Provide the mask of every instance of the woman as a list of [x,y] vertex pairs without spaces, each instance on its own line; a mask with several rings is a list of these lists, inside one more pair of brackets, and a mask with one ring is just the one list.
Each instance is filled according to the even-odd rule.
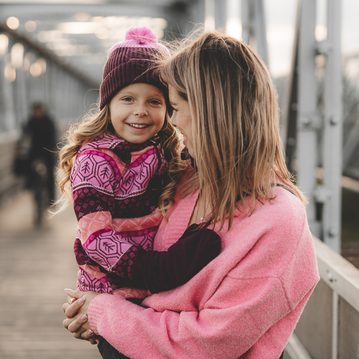
[[312,240],[307,221],[301,193],[291,181],[283,157],[278,128],[278,112],[275,92],[269,74],[262,62],[250,48],[238,40],[219,33],[209,32],[181,47],[162,67],[163,78],[169,85],[170,102],[173,108],[173,123],[184,135],[184,143],[193,161],[193,169],[188,169],[178,185],[176,199],[162,223],[155,239],[155,249],[162,250],[168,248],[187,230],[196,230],[204,226],[215,230],[222,239],[222,253],[186,284],[173,290],[149,296],[138,306],[117,295],[86,293],[82,299],[63,306],[66,316],[64,326],[77,337],[89,340],[92,332],[103,337],[119,351],[132,358],[279,358],[318,279],[318,275]]

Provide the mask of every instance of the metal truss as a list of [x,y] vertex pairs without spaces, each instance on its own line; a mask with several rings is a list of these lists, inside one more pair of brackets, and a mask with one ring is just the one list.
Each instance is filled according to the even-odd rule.
[[[317,24],[317,7],[320,0],[298,0],[295,39],[286,113],[286,136],[285,140],[287,165],[296,173],[297,183],[308,199],[307,214],[312,232],[338,253],[341,249],[341,185],[342,163],[342,96],[341,65],[341,0],[326,0],[326,39],[318,42],[315,35]],[[268,64],[265,15],[262,0],[241,0],[242,39],[254,45],[264,61]],[[223,28],[223,18],[228,18],[228,1],[205,0],[206,15],[213,18],[212,26]],[[220,1],[222,12],[215,11]],[[323,91],[319,92],[319,86],[323,86]],[[319,102],[319,93],[323,96]]]
[[[317,25],[317,1],[307,0],[300,0],[298,6],[294,59],[292,69],[292,78],[288,100],[287,119],[287,139],[286,148],[288,165],[296,171],[298,184],[308,198],[309,202],[307,209],[308,219],[313,233],[333,249],[340,254],[341,246],[341,184],[342,162],[342,98],[341,53],[341,0],[326,0],[326,38],[320,41],[316,41],[315,32]],[[319,100],[319,82],[323,84],[322,97]]]

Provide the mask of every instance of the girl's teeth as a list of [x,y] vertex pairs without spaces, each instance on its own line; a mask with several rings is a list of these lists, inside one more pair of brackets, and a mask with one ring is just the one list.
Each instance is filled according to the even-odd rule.
[[141,124],[128,124],[132,127],[137,128],[143,128],[147,127],[147,125]]

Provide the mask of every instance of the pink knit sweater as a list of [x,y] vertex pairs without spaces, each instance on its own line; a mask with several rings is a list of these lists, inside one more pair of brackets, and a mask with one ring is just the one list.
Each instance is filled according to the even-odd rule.
[[[88,310],[90,326],[98,334],[102,336],[122,353],[132,358],[167,358],[180,359],[184,358],[225,359],[229,358],[274,359],[278,358],[293,331],[305,305],[319,279],[313,245],[304,207],[296,197],[283,188],[278,187],[274,189],[276,197],[271,203],[259,204],[253,214],[249,216],[238,211],[230,231],[218,231],[222,239],[223,251],[198,274],[181,287],[147,297],[143,303],[147,308],[136,305],[118,295],[100,294],[91,303]],[[155,240],[155,248],[162,250],[167,248],[179,238],[187,226],[198,194],[193,194],[177,202],[170,213],[168,221],[163,220]]]

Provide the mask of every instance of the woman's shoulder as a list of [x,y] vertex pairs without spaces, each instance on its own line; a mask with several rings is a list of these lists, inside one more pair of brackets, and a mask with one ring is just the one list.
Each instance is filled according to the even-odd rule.
[[289,221],[296,220],[296,222],[301,218],[303,222],[306,218],[306,211],[305,206],[302,200],[289,188],[285,186],[277,185],[273,189],[274,198],[267,203],[265,207],[266,211],[270,211],[276,217],[287,219]]
[[275,226],[279,223],[293,223],[303,222],[306,218],[306,212],[304,204],[302,200],[288,188],[281,186],[273,186],[272,199],[264,201],[257,201],[253,210],[251,209],[252,204],[249,199],[238,202],[238,206],[235,212],[233,222],[234,224],[246,221]]
[[317,278],[313,243],[313,239],[308,224],[304,205],[299,198],[284,188],[279,187],[274,189],[275,195],[274,199],[261,205],[249,216],[236,216],[229,231],[220,233],[227,257],[232,257],[235,262],[233,276],[262,277],[269,276],[283,279],[285,271],[293,265],[298,273],[302,265],[313,274],[313,278]]
[[297,226],[301,227],[306,220],[306,210],[303,201],[293,192],[287,187],[277,185],[273,187],[273,198],[259,205],[255,210],[258,211],[258,215],[267,219],[266,221],[273,226],[280,224],[284,226]]
[[304,204],[298,197],[286,189],[281,187],[273,188],[274,199],[263,203],[258,203],[253,212],[247,212],[243,209],[237,211],[230,230],[222,229],[220,234],[226,244],[231,246],[238,242],[238,246],[247,246],[251,248],[259,243],[263,243],[265,248],[268,246],[272,247],[281,246],[286,251],[291,251],[302,237],[304,232],[310,238],[310,233]]

